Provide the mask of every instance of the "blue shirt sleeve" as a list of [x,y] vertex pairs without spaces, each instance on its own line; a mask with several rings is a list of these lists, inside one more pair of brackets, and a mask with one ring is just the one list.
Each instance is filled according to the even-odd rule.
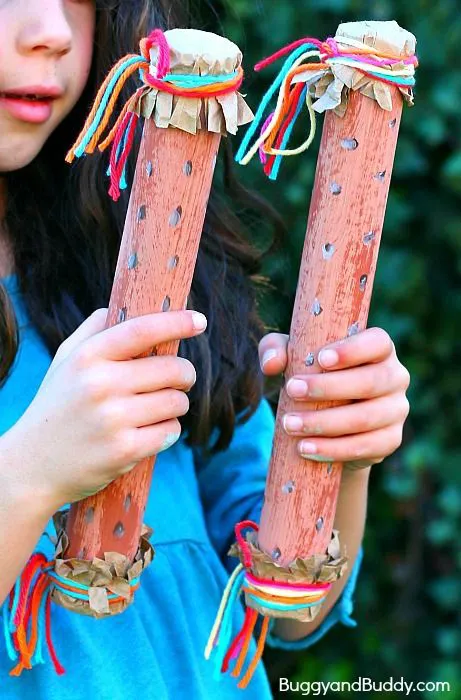
[[[232,572],[237,564],[237,559],[227,556],[228,549],[235,540],[234,527],[238,522],[249,519],[259,523],[263,504],[263,498],[270,459],[275,426],[275,418],[267,399],[263,398],[255,412],[245,424],[237,426],[228,449],[203,460],[200,450],[194,449],[198,483],[208,531],[212,543],[228,572]],[[269,646],[290,650],[304,649],[314,644],[336,623],[340,622],[346,626],[353,627],[358,624],[351,617],[353,610],[353,596],[363,556],[363,551],[361,547],[346,585],[340,597],[322,623],[314,632],[299,640],[287,641],[277,637],[270,632],[275,621],[271,621],[267,642]]]

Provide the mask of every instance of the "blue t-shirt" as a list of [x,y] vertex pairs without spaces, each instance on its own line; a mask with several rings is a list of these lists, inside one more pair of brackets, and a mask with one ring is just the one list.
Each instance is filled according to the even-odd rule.
[[[264,665],[260,663],[246,690],[237,689],[237,680],[228,673],[215,680],[213,663],[204,659],[204,650],[229,575],[238,562],[226,555],[236,523],[248,518],[259,522],[274,430],[274,415],[267,401],[263,399],[256,412],[246,424],[237,427],[230,448],[204,462],[199,451],[186,447],[182,436],[177,443],[157,456],[153,481],[144,519],[154,530],[151,540],[156,552],[153,563],[143,574],[133,604],[121,614],[107,619],[95,619],[72,613],[57,605],[52,604],[52,636],[58,657],[67,673],[57,676],[50,660],[15,678],[8,675],[14,663],[8,658],[4,639],[0,632],[0,696],[2,700],[138,700],[141,695],[149,700],[207,700],[211,697],[227,700],[248,697],[264,700],[272,697]],[[20,346],[12,371],[0,394],[0,435],[9,429],[21,416],[36,394],[52,359],[40,337],[28,319],[15,275],[2,279],[15,305],[20,328]],[[349,580],[339,600],[322,624],[314,633],[297,642],[286,642],[270,634],[266,644],[285,649],[304,649],[315,643],[338,620],[348,627],[357,625],[351,618],[353,593],[362,555],[361,550]],[[55,530],[51,521],[36,546],[49,558],[53,559]],[[241,603],[234,610],[234,635],[243,623],[244,609]],[[251,659],[256,649],[254,638],[248,655]],[[0,624],[4,609],[0,608]]]

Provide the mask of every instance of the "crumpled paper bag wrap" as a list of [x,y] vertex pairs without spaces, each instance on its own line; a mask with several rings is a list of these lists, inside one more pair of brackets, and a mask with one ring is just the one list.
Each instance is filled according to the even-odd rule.
[[[246,540],[252,555],[252,561],[251,572],[258,577],[272,579],[276,581],[303,583],[322,583],[333,582],[341,578],[348,567],[348,557],[340,555],[339,530],[333,530],[332,537],[327,549],[327,553],[322,555],[313,555],[305,559],[298,558],[291,563],[289,567],[281,567],[267,554],[260,549],[257,542],[257,532],[251,531],[247,533]],[[296,619],[303,622],[313,620],[321,609],[321,605],[290,612],[265,608],[245,593],[245,601],[247,606],[253,608],[263,615],[268,615],[272,617]],[[234,543],[228,551],[228,556],[238,557],[243,565],[244,562],[242,553],[238,543]]]
[[[73,612],[97,618],[109,617],[123,612],[134,600],[134,595],[130,586],[130,581],[139,576],[152,562],[155,552],[149,540],[153,530],[144,525],[141,534],[139,549],[133,562],[129,561],[125,556],[115,552],[106,552],[104,559],[94,558],[91,562],[74,558],[70,559],[65,558],[68,542],[66,531],[67,512],[58,512],[53,517],[57,535],[57,542],[55,554],[55,573],[72,582],[76,582],[89,586],[89,602],[74,598],[70,595],[64,594],[56,588],[52,588],[52,599],[61,606]],[[122,596],[125,600],[109,605],[108,601],[108,592]]]
[[[241,94],[237,92],[210,98],[191,98],[175,96],[147,85],[131,110],[146,118],[152,118],[158,128],[174,127],[195,135],[200,130],[206,130],[224,135],[228,133],[235,135],[239,127],[252,121],[254,116]],[[231,74],[241,66],[242,55],[237,45],[227,39],[212,33],[188,29],[175,29],[164,32],[170,48],[170,74],[213,75]],[[150,74],[156,77],[156,64],[159,50],[155,47],[150,50],[151,59]]]
[[[331,63],[328,71],[322,70],[317,72],[307,71],[296,76],[292,82],[305,82],[311,86],[311,94],[316,100],[312,107],[319,114],[331,109],[340,117],[344,116],[347,108],[350,90],[359,90],[361,94],[376,100],[380,107],[388,111],[392,111],[392,90],[391,86],[362,73],[354,67]],[[402,28],[394,21],[364,21],[340,24],[334,38],[342,49],[349,49],[353,53],[353,47],[347,44],[347,39],[358,41],[383,52],[390,53],[398,57],[407,58],[413,56],[416,50],[416,39],[414,35]],[[398,88],[404,99],[410,105],[414,105],[412,87]],[[394,72],[403,69],[403,63],[397,63],[389,66]]]

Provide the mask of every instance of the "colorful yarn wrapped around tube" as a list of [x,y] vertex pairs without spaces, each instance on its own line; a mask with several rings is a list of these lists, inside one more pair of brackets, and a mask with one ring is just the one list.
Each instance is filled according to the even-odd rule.
[[[54,570],[54,562],[48,562],[41,553],[35,553],[30,559],[10,594],[8,602],[8,613],[4,611],[3,620],[4,634],[7,652],[10,659],[18,664],[11,670],[10,675],[18,676],[26,669],[30,670],[34,664],[44,664],[43,648],[45,641],[56,672],[59,676],[65,672],[56,655],[51,636],[51,593],[52,587],[74,598],[88,601],[90,587],[75,581],[70,584],[69,580],[58,575]],[[130,582],[132,595],[139,587],[140,582],[139,576]],[[108,596],[110,605],[120,602],[122,597],[113,593]]]
[[237,541],[243,554],[244,563],[236,567],[226,587],[205,651],[205,659],[212,658],[215,665],[215,676],[218,681],[220,674],[228,671],[231,661],[236,661],[230,675],[238,678],[242,671],[247,656],[250,643],[258,617],[258,611],[248,606],[242,628],[231,643],[233,609],[242,593],[246,593],[246,600],[256,602],[266,610],[268,614],[262,616],[262,624],[255,654],[238,684],[241,689],[246,688],[262,655],[269,627],[270,615],[282,610],[288,612],[321,605],[331,587],[331,583],[300,584],[292,582],[283,582],[259,577],[251,572],[252,556],[248,546],[242,535],[243,528],[251,528],[255,533],[259,529],[257,524],[252,521],[244,521],[236,525],[235,532]]

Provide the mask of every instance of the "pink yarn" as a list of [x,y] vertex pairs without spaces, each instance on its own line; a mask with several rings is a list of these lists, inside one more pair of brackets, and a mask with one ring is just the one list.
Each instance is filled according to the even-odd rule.
[[244,564],[245,568],[251,567],[252,563],[252,557],[250,549],[248,544],[243,538],[241,532],[243,528],[250,528],[256,531],[260,530],[258,526],[254,521],[246,520],[239,523],[235,527],[235,532],[238,543],[243,554],[244,560]]
[[[394,59],[386,58],[382,59],[376,58],[362,54],[358,55],[352,51],[347,53],[339,49],[338,44],[334,38],[330,37],[325,42],[330,48],[334,57],[345,57],[360,60],[360,62],[367,63],[378,67],[385,66],[392,64],[403,63],[407,65],[417,63],[417,59],[415,55],[407,58],[398,58]],[[321,52],[321,56],[322,60],[328,58],[329,54],[325,52]]]
[[304,38],[296,41],[284,47],[275,53],[257,63],[254,68],[255,71],[259,71],[261,70],[275,61],[279,58],[293,51],[304,44],[310,43],[314,45],[320,49],[323,43],[317,39],[309,37]]
[[311,591],[328,590],[332,585],[328,583],[324,584],[301,584],[289,582],[275,581],[268,579],[257,578],[249,572],[246,572],[246,578],[252,583],[256,585],[267,585],[276,588],[289,589],[293,590],[294,589],[302,591]]
[[[120,188],[119,186],[122,173],[133,143],[136,126],[139,116],[135,113],[127,112],[117,131],[112,147],[110,159],[111,179],[111,184],[109,190],[109,194],[115,202],[120,198]],[[126,144],[118,162],[116,159],[117,150],[126,128],[129,128]],[[129,127],[127,125],[130,120]]]
[[244,640],[243,637],[242,637],[236,646],[232,653],[230,658],[233,659],[237,657],[243,645]]
[[154,46],[158,46],[157,76],[159,79],[163,79],[170,69],[170,49],[164,33],[161,29],[154,29],[147,38],[146,46],[147,52]]

